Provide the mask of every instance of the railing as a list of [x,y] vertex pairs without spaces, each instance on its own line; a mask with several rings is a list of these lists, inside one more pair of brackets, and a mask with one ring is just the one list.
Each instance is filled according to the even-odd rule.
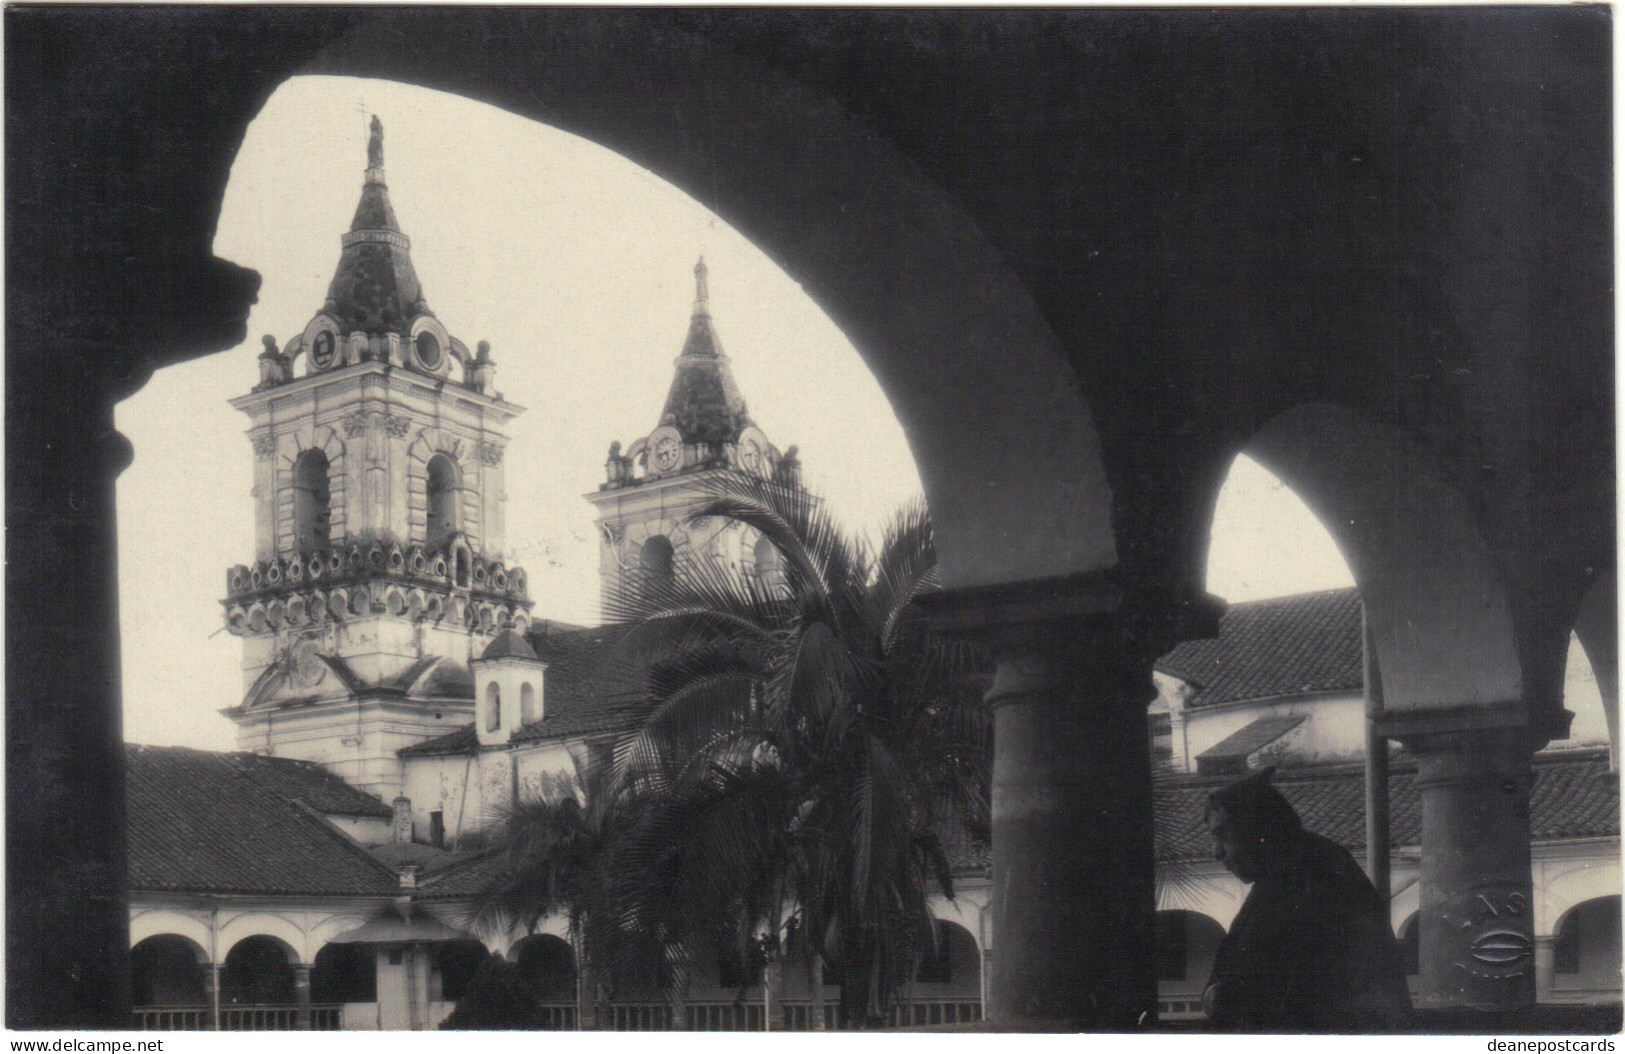
[[540,1030],[557,1031],[573,1031],[577,1029],[577,1006],[573,1003],[545,1003],[540,1006],[543,1022],[540,1026]]
[[611,1003],[600,1007],[600,1029],[607,1031],[673,1031],[672,1009],[668,1003]]
[[886,1017],[886,1026],[892,1028],[901,1028],[976,1022],[982,1020],[982,1008],[979,1000],[910,1000],[890,1007]]
[[209,1009],[204,1006],[150,1006],[134,1008],[135,1029],[146,1031],[173,1031],[210,1030]]
[[[765,1009],[760,1001],[685,1001],[675,1013],[669,1003],[610,1003],[599,1007],[599,1029],[606,1031],[637,1031],[764,1032]],[[891,1008],[885,1020],[886,1027],[901,1028],[976,1022],[982,1021],[982,1006],[976,999],[908,1000]],[[772,1021],[773,1031],[816,1031],[821,1017],[823,1030],[836,1030],[838,1007],[833,1001],[774,1001]],[[551,1002],[542,1005],[548,1023],[544,1028],[566,1030],[577,1027],[574,1003]]]
[[1177,996],[1158,999],[1158,1015],[1160,1021],[1180,1021],[1201,1020],[1205,1018],[1200,993],[1183,997]]
[[[221,1006],[219,1013],[219,1031],[290,1031],[296,1029],[300,1008],[295,1005]],[[133,1010],[136,1030],[190,1030],[211,1031],[210,1008],[202,1006],[183,1007],[138,1007]],[[342,1028],[342,1004],[313,1004],[310,1008],[310,1030],[337,1031]]]

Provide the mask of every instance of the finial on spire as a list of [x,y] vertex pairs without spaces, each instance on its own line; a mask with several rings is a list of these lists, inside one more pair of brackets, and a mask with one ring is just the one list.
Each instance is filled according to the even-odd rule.
[[708,290],[708,269],[702,256],[698,260],[694,268],[696,287],[696,297],[694,305],[694,315],[699,316],[704,315],[709,317]]
[[370,133],[368,147],[368,168],[383,168],[383,128],[380,120],[375,113],[370,120]]

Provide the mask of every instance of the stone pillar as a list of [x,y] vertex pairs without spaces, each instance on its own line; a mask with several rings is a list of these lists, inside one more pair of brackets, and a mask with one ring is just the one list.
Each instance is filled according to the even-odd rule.
[[[130,1028],[129,917],[125,876],[125,748],[122,740],[114,482],[133,456],[129,442],[112,428],[112,400],[100,401],[94,376],[80,379],[82,398],[48,405],[25,397],[8,361],[7,432],[10,450],[27,453],[8,459],[6,699],[6,767],[7,858],[5,1024],[16,1029],[126,1029]],[[117,351],[115,345],[75,347],[9,332],[14,347],[28,346],[37,361],[88,362]]]
[[298,964],[294,966],[294,982],[296,1007],[295,1030],[310,1030],[312,1025],[310,965]]
[[1222,601],[1159,590],[1153,601],[1130,602],[1109,570],[1029,582],[946,591],[917,601],[936,631],[985,642],[998,662],[989,700],[994,714],[991,923],[998,940],[987,983],[986,1016],[1004,1029],[1129,1031],[1155,1025],[1157,1006],[1153,942],[1155,899],[1151,759],[1146,707],[1154,697],[1151,662],[1182,639],[1215,635]]
[[994,685],[987,698],[994,710],[995,740],[992,799],[992,907],[1001,942],[989,985],[988,1016],[1003,1026],[1034,1030],[1135,1029],[1155,1022],[1153,823],[1146,705],[1153,696],[1149,660],[1127,660],[1098,639],[1005,651],[998,661]]
[[219,1031],[221,1026],[220,1015],[219,983],[221,965],[216,962],[210,962],[204,972],[204,987],[206,1011],[206,1028],[210,1031]]
[[1420,955],[1423,1006],[1464,1006],[1486,1011],[1522,1010],[1535,1002],[1536,977],[1529,821],[1532,746],[1528,730],[1518,726],[1488,727],[1493,717],[1474,728],[1456,728],[1406,736],[1405,743],[1418,760],[1417,784],[1422,800]]

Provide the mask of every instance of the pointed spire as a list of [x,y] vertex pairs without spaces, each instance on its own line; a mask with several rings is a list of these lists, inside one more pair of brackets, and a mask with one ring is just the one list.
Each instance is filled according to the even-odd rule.
[[661,418],[661,423],[674,425],[688,442],[731,443],[751,420],[713,326],[709,307],[708,270],[702,257],[694,267],[696,294],[691,322]]
[[342,253],[323,309],[337,318],[345,331],[406,333],[416,315],[429,313],[409,255],[410,241],[400,228],[390,203],[383,165],[383,126],[376,114],[371,118],[364,184],[349,232],[341,238]]

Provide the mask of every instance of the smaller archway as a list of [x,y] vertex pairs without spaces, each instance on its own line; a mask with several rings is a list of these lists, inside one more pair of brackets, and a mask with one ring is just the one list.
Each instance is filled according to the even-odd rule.
[[1419,922],[1419,913],[1413,913],[1401,925],[1398,932],[1398,943],[1401,961],[1405,975],[1414,988],[1420,974]]
[[520,722],[521,726],[532,724],[540,718],[537,706],[537,695],[532,683],[526,682],[521,685],[520,694]]
[[1550,1000],[1557,1002],[1610,1002],[1619,1000],[1621,991],[1621,896],[1612,895],[1584,901],[1565,913],[1554,930]]
[[492,732],[499,730],[501,726],[501,691],[497,683],[493,681],[487,684],[485,695],[485,731]]
[[[461,501],[461,485],[459,468],[451,458],[439,452],[428,461],[426,471],[426,545],[432,549],[442,545],[459,527],[459,509]],[[419,336],[427,336],[433,339],[431,334],[426,333]]]
[[935,944],[926,948],[916,972],[916,986],[929,986],[920,993],[941,997],[977,998],[980,994],[980,956],[974,936],[962,926],[946,920],[936,920]]
[[150,936],[136,944],[131,951],[131,989],[132,1004],[137,1007],[198,1007],[208,1004],[205,972],[207,955],[203,949],[186,937],[169,933]]
[[295,546],[301,552],[328,548],[330,542],[331,495],[330,490],[330,463],[325,451],[313,448],[303,451],[294,462],[293,475]]
[[758,538],[753,548],[753,559],[756,576],[761,585],[771,592],[781,591],[784,584],[782,558],[778,549],[766,536]]
[[360,944],[326,944],[315,957],[311,972],[311,1001],[319,1004],[370,1003],[377,1001],[376,956],[372,947]]
[[650,537],[643,545],[640,554],[640,565],[645,574],[653,578],[670,581],[674,573],[674,549],[670,540],[661,534]]
[[292,1005],[296,998],[294,954],[281,940],[265,935],[256,935],[245,938],[234,945],[226,957],[220,973],[220,997],[223,1004],[248,1005]]
[[512,949],[511,954],[521,976],[539,999],[546,1001],[561,1001],[573,999],[575,984],[575,965],[573,951],[568,942],[557,936],[548,934],[535,934],[522,939]]

